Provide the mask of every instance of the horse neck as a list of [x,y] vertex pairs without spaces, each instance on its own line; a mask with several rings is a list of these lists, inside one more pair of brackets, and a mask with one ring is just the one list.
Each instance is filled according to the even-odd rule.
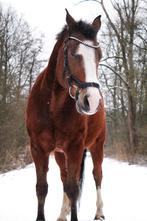
[[[72,99],[70,98],[68,90],[65,89],[65,82],[63,81],[64,69],[64,47],[63,47],[65,37],[64,39],[63,37],[62,42],[60,39],[60,43],[58,40],[53,51],[50,62],[49,63],[48,68],[49,76],[51,72],[51,78],[50,80],[52,81],[50,85],[52,87],[51,90],[51,96],[52,94],[50,101],[50,109],[55,111],[55,109],[59,110],[57,109],[63,110],[61,109],[66,107],[64,106],[68,106],[68,108],[72,108],[74,103]],[[53,77],[52,75],[53,73]],[[53,69],[50,69],[51,68]]]
[[63,42],[58,40],[55,45],[52,52],[47,66],[45,70],[44,71],[43,77],[41,85],[41,89],[43,94],[49,97],[48,98],[50,101],[50,99],[52,92],[55,82],[56,76],[56,71],[57,59],[60,46],[61,48],[62,43]]

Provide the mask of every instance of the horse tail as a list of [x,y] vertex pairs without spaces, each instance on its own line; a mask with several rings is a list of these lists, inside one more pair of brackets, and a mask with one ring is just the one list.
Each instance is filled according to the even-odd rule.
[[80,180],[79,184],[80,190],[80,195],[81,195],[83,184],[84,176],[85,162],[87,150],[85,148],[84,150],[81,164],[80,175]]

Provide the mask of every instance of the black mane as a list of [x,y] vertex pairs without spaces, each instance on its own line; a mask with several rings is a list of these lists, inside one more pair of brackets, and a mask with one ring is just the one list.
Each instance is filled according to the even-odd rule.
[[72,35],[72,34],[78,32],[76,33],[81,33],[85,38],[91,40],[95,38],[97,33],[97,32],[92,25],[89,24],[81,20],[77,22],[76,22],[74,26],[71,27],[73,28],[68,29],[68,27],[69,26],[65,25],[61,32],[57,35],[57,40],[65,38],[65,37],[68,33],[69,36]]

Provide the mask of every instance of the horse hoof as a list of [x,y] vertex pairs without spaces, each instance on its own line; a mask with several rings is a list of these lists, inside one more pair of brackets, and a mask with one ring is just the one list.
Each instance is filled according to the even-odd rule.
[[44,217],[43,219],[36,219],[36,221],[45,221]]
[[67,221],[67,219],[58,218],[57,221]]
[[35,221],[46,221],[43,219],[38,219]]
[[36,219],[36,221],[45,221],[45,219]]
[[99,217],[97,216],[95,216],[94,220],[99,221],[104,221],[105,219],[104,215],[103,215]]

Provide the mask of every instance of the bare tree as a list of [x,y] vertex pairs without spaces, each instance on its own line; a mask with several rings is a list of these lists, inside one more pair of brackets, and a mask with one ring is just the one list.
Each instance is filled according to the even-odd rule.
[[40,52],[41,54],[43,44],[43,40],[42,36],[34,37],[32,31],[27,23],[23,19],[18,17],[14,10],[11,7],[4,11],[1,5],[0,10],[0,156],[1,154],[0,162],[1,160],[0,167],[5,164],[4,161],[10,161],[10,158],[6,160],[7,156],[11,157],[15,159],[12,153],[16,153],[18,149],[26,144],[25,128],[24,121],[25,98],[28,94],[33,81],[33,79],[40,70],[41,65],[42,67],[42,62],[39,58]]
[[0,32],[1,40],[1,73],[3,76],[3,80],[1,83],[1,95],[3,98],[3,100],[6,104],[6,100],[10,102],[14,99],[18,101],[21,94],[23,90],[26,86],[28,84],[30,75],[35,71],[39,70],[41,64],[38,58],[39,53],[41,52],[42,46],[42,38],[34,38],[31,33],[31,31],[27,23],[22,19],[18,19],[16,14],[13,10],[9,8],[6,12],[1,12],[1,28]]

